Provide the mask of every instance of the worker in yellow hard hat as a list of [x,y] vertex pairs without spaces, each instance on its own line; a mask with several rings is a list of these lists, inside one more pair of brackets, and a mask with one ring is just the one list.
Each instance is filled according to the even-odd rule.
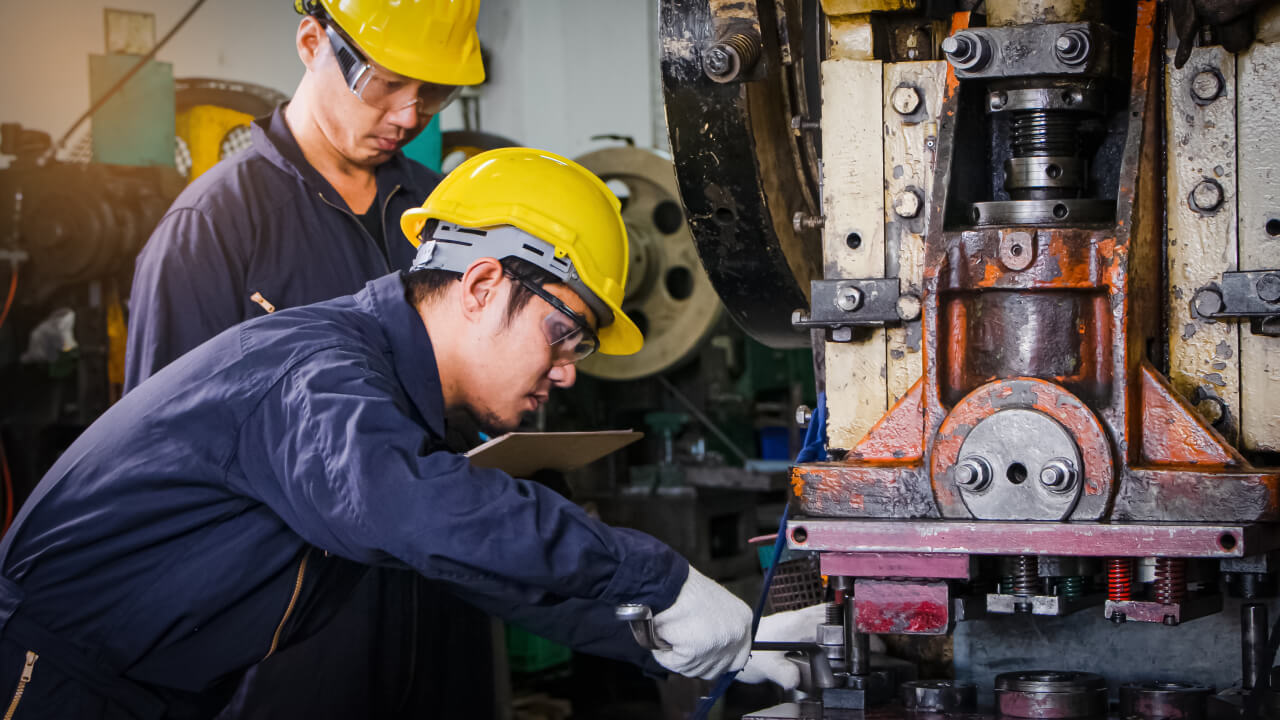
[[[188,186],[155,229],[137,261],[131,293],[125,383],[126,393],[195,347],[236,324],[266,314],[357,292],[370,280],[409,266],[417,250],[399,230],[398,217],[422,203],[442,176],[407,157],[403,150],[462,89],[485,78],[476,28],[480,0],[274,0],[292,2],[301,15],[293,40],[303,73],[291,100],[251,124],[251,147],[220,162]],[[432,584],[402,570],[383,568],[343,582],[351,598],[325,630],[289,652],[275,652],[250,673],[225,718],[488,716],[489,708],[470,697],[492,695],[491,620]],[[454,663],[425,657],[422,648],[445,636],[455,638]]]
[[[517,147],[481,154],[462,165],[400,224],[418,248],[412,269],[372,280],[358,293],[253,319],[207,342],[124,397],[76,440],[36,489],[0,545],[0,680],[17,687],[9,708],[21,717],[209,717],[251,663],[263,656],[288,657],[331,629],[352,575],[370,568],[397,568],[438,584],[463,600],[577,650],[707,679],[735,669],[745,681],[797,684],[798,668],[783,658],[750,657],[752,613],[745,604],[657,540],[637,531],[608,527],[548,488],[472,464],[446,447],[447,417],[464,413],[492,433],[512,429],[556,388],[573,384],[575,363],[593,351],[626,355],[640,350],[644,340],[621,306],[628,267],[627,240],[616,197],[583,167],[551,153]],[[461,684],[430,698],[437,706],[419,717],[483,717],[490,697],[469,695]],[[619,604],[646,605],[663,650],[645,650],[614,614]],[[459,663],[456,639],[443,635],[392,671]],[[344,677],[321,675],[292,681],[305,692],[324,695]],[[276,717],[390,717],[371,711],[320,711],[315,714],[281,711]],[[343,647],[335,658],[349,672],[362,672],[370,658]],[[769,620],[816,628],[814,612]],[[446,710],[453,692],[467,703]]]

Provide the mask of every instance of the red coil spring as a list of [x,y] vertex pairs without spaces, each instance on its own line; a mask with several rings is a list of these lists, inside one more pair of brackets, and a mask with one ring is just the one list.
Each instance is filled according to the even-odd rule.
[[1111,558],[1106,561],[1107,569],[1107,589],[1108,599],[1115,602],[1132,600],[1132,560],[1128,558]]
[[1154,592],[1156,600],[1162,604],[1175,604],[1184,599],[1186,594],[1186,579],[1185,575],[1186,565],[1185,559],[1179,558],[1156,558]]

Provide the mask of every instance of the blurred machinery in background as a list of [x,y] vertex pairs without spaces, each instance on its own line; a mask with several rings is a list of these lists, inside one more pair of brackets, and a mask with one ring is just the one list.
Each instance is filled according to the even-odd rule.
[[[1280,696],[1269,690],[1268,616],[1274,618],[1280,523],[1280,144],[1272,131],[1280,105],[1280,13],[1271,3],[1214,1],[988,0],[982,4],[904,0],[665,0],[661,13],[664,93],[679,189],[702,265],[730,314],[752,335],[775,346],[812,342],[822,371],[831,462],[794,467],[789,548],[817,552],[832,604],[816,653],[802,653],[808,698],[749,716],[761,718],[833,717],[894,701],[887,712],[991,710],[1015,718],[1105,716],[1111,696],[1125,716],[1190,718],[1280,710]],[[951,637],[933,660],[948,677],[933,684],[871,660],[866,634]]]
[[8,167],[0,171],[0,288],[0,387],[0,436],[5,483],[5,518],[9,516],[67,445],[118,397],[122,386],[128,295],[137,253],[183,186],[223,158],[249,146],[249,122],[286,98],[280,92],[250,84],[203,78],[173,79],[169,64],[146,60],[113,94],[107,91],[139,63],[137,56],[97,55],[90,57],[91,95],[105,99],[93,113],[92,131],[57,149],[48,134],[9,123],[0,127],[0,155],[7,156]]

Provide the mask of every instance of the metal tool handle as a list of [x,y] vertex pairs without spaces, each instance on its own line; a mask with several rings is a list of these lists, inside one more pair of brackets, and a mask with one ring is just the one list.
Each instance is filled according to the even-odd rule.
[[650,650],[670,650],[672,646],[658,637],[655,632],[652,620],[653,615],[649,607],[643,604],[620,604],[615,610],[615,617],[619,620],[628,623],[634,638],[641,647]]

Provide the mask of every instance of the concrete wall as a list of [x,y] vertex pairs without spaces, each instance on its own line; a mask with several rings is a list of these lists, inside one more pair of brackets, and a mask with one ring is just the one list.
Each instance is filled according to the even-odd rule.
[[[493,78],[480,103],[483,129],[572,156],[601,145],[588,140],[592,134],[613,133],[632,135],[641,146],[661,145],[661,105],[656,96],[656,0],[485,0],[482,4],[479,31],[492,56]],[[0,88],[0,121],[20,123],[59,136],[89,104],[87,55],[104,52],[103,6],[155,13],[157,38],[164,36],[190,5],[181,0],[0,0]],[[291,93],[303,71],[292,42],[298,19],[289,0],[210,0],[159,54],[159,59],[173,64],[175,76],[206,76],[254,82]],[[445,130],[461,127],[461,116],[454,107],[443,117]]]

